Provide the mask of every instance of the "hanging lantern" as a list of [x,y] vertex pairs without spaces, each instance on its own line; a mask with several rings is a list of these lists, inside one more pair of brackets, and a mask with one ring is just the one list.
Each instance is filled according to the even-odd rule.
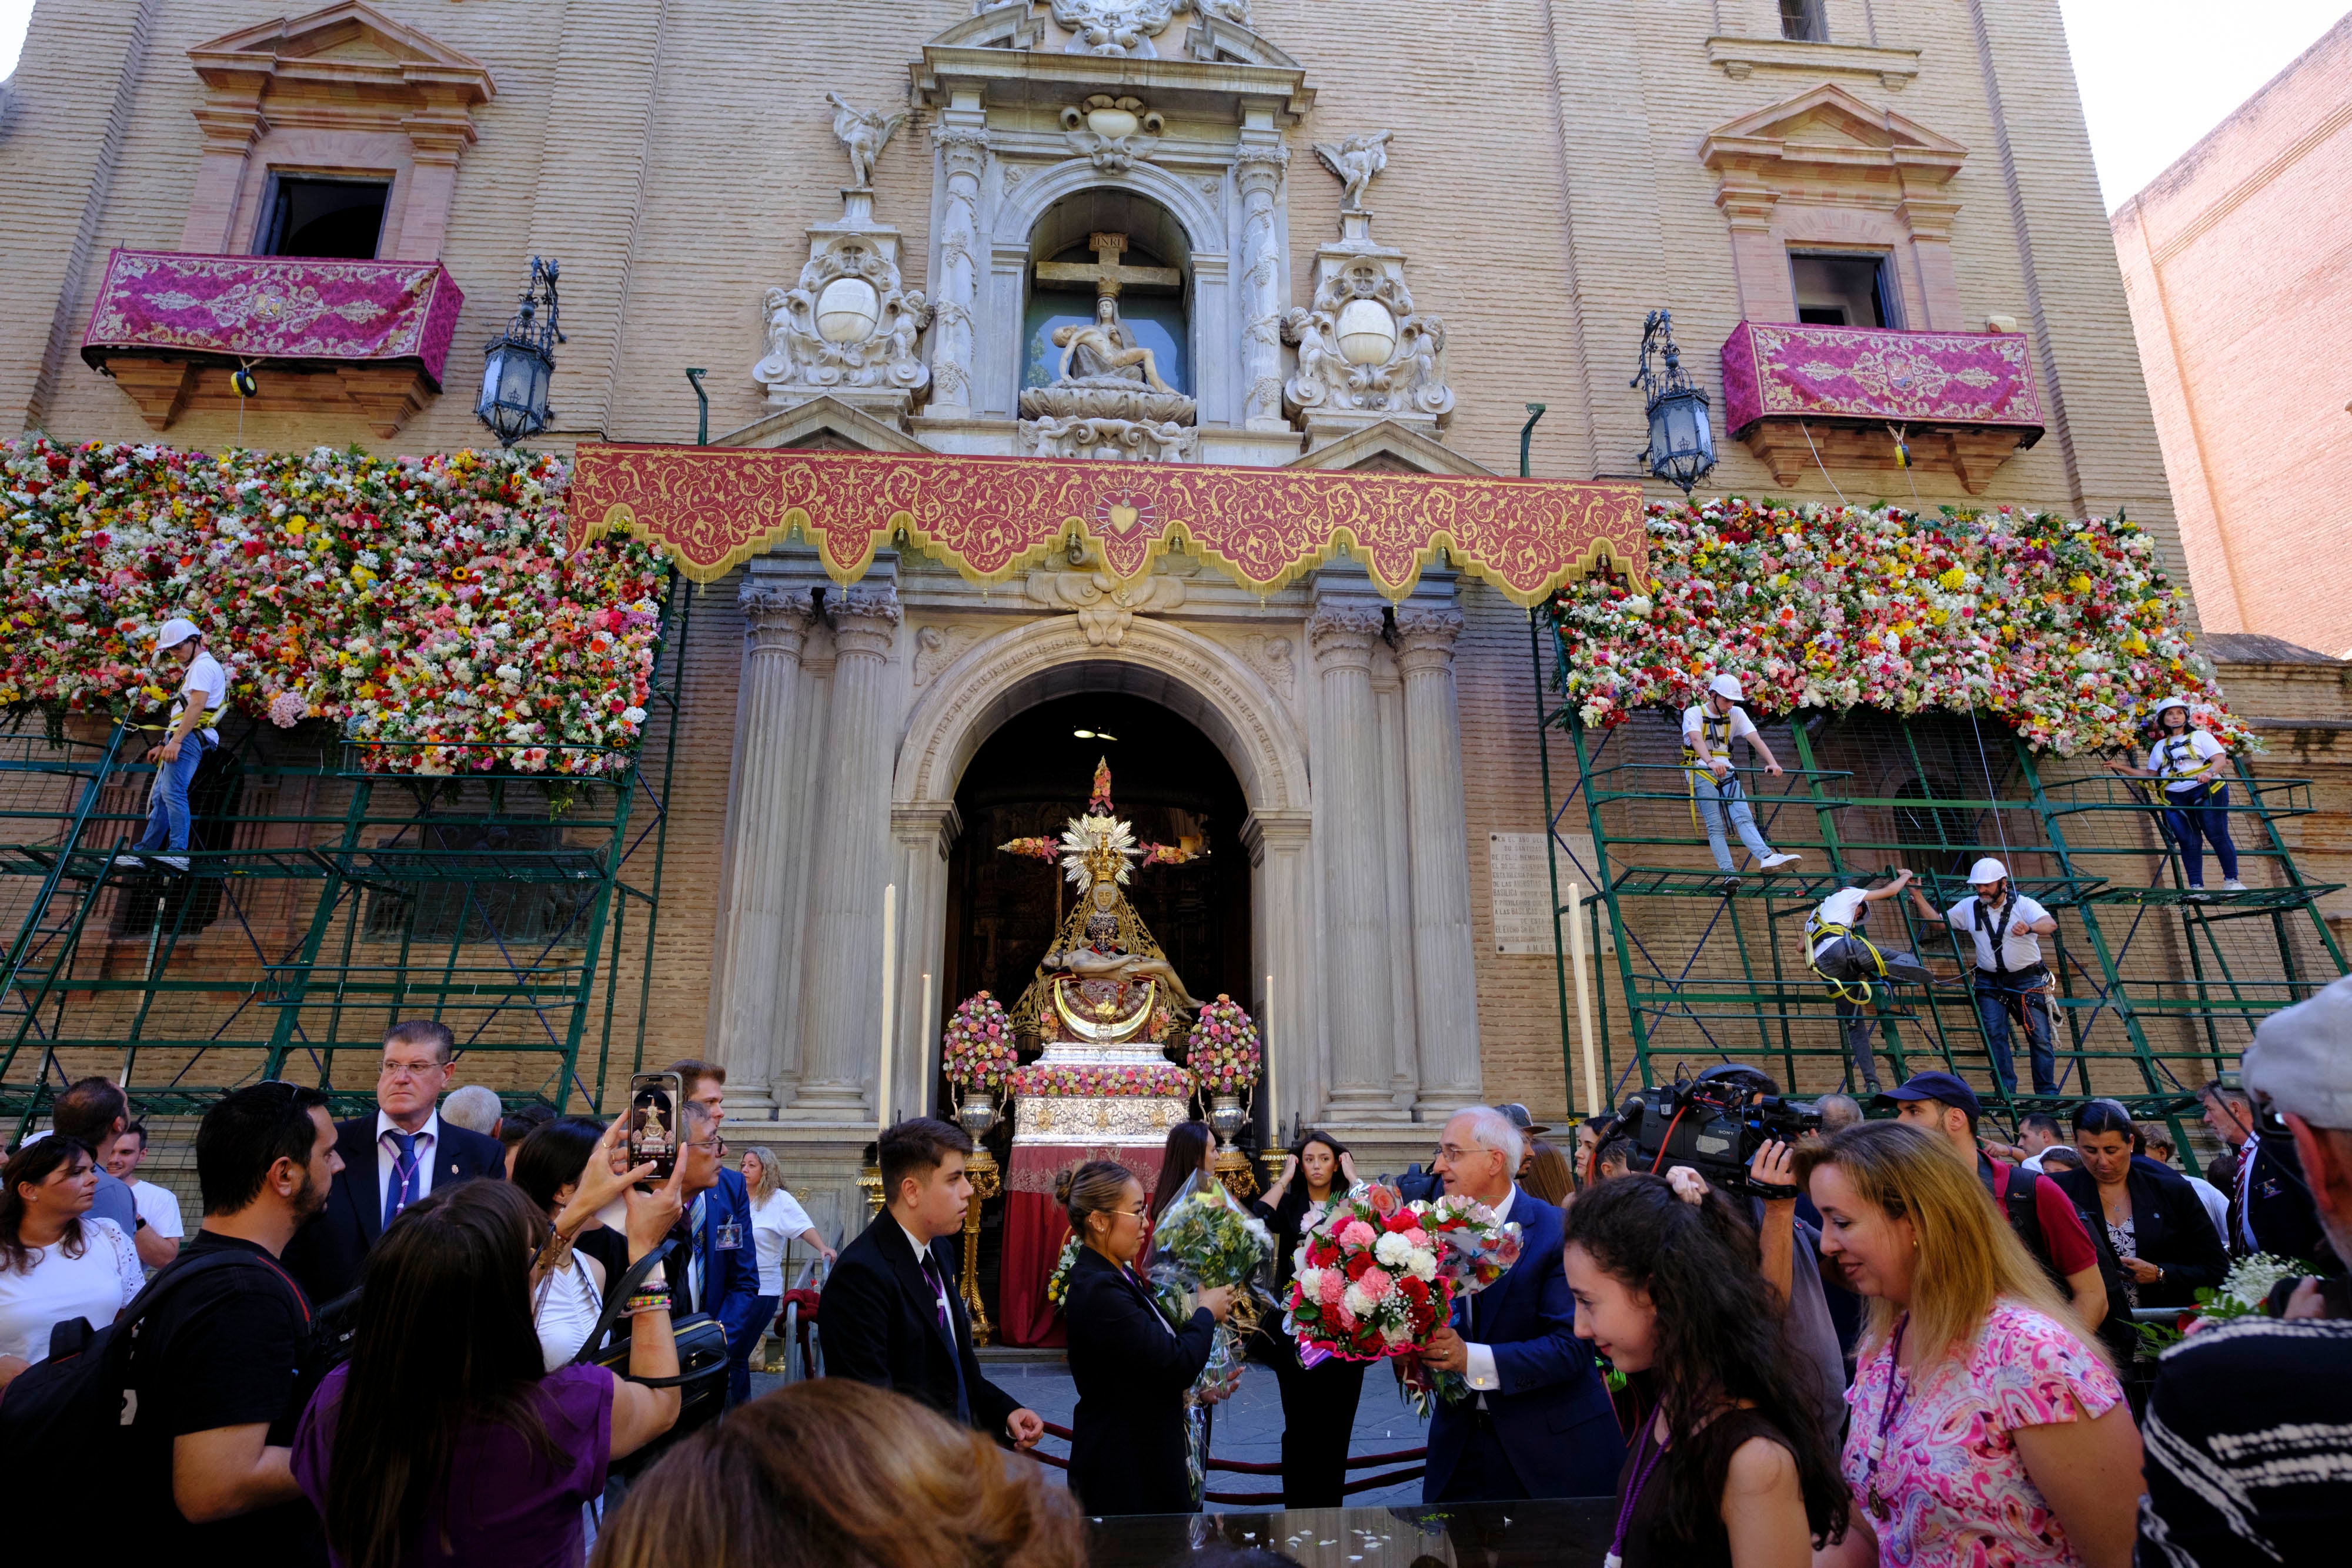
[[[1642,458],[1653,476],[1675,484],[1687,495],[1717,466],[1708,397],[1684,373],[1673,337],[1670,310],[1654,309],[1646,318],[1639,370],[1629,385],[1645,391],[1649,442]],[[1654,353],[1663,365],[1653,365]]]
[[[553,365],[552,345],[567,340],[559,328],[557,289],[560,262],[533,257],[530,282],[504,334],[486,346],[484,377],[475,413],[505,447],[545,429],[553,414],[548,400]],[[547,311],[544,323],[536,316],[542,296]]]

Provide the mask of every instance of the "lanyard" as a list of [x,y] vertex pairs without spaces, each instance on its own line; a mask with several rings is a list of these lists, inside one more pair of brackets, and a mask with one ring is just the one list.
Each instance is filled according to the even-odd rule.
[[1865,1475],[1867,1506],[1873,1516],[1883,1521],[1891,1517],[1892,1509],[1881,1494],[1875,1476],[1885,1456],[1889,1431],[1907,1403],[1910,1391],[1908,1385],[1900,1381],[1900,1356],[1908,1314],[1895,1328],[1890,1349],[1888,1388],[1868,1452]]
[[[1665,1452],[1667,1445],[1662,1441],[1643,1458],[1641,1450],[1637,1449],[1634,1479],[1618,1512],[1611,1547],[1604,1560],[1604,1568],[1622,1568],[1622,1552],[1631,1521],[1653,1472]],[[1645,1424],[1644,1443],[1654,1437],[1655,1421]]]

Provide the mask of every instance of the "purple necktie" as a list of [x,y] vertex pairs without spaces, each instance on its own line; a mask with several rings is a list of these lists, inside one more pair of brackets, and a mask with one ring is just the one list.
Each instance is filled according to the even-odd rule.
[[945,1292],[941,1279],[937,1270],[933,1254],[927,1249],[921,1255],[921,1267],[926,1279],[931,1289],[938,1326],[944,1330],[948,1325],[948,1313],[944,1298]]

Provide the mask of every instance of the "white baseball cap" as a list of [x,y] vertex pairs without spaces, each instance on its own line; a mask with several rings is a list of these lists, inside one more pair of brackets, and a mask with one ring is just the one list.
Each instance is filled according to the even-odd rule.
[[2281,1010],[2263,1021],[2242,1056],[2241,1080],[2247,1092],[2280,1113],[2294,1113],[2317,1127],[2352,1130],[2352,975],[2336,980],[2309,999]]
[[1971,885],[1980,885],[2006,879],[2008,874],[2005,865],[1999,860],[1988,857],[1980,859],[1972,866],[1968,879]]
[[174,617],[166,621],[157,632],[156,643],[159,650],[169,650],[186,641],[202,635],[201,630],[190,620],[181,617]]
[[1741,684],[1738,677],[1727,674],[1719,674],[1710,681],[1708,690],[1714,695],[1734,701],[1740,700],[1743,695]]

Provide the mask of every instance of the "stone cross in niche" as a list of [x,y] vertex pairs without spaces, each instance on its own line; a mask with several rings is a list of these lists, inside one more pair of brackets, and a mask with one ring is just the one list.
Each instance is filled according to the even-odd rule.
[[1097,233],[1090,235],[1088,245],[1097,258],[1093,263],[1042,262],[1035,267],[1037,281],[1048,284],[1094,284],[1099,297],[1116,298],[1124,286],[1181,289],[1182,279],[1181,270],[1166,267],[1124,266],[1120,259],[1128,245],[1128,235],[1117,233]]

